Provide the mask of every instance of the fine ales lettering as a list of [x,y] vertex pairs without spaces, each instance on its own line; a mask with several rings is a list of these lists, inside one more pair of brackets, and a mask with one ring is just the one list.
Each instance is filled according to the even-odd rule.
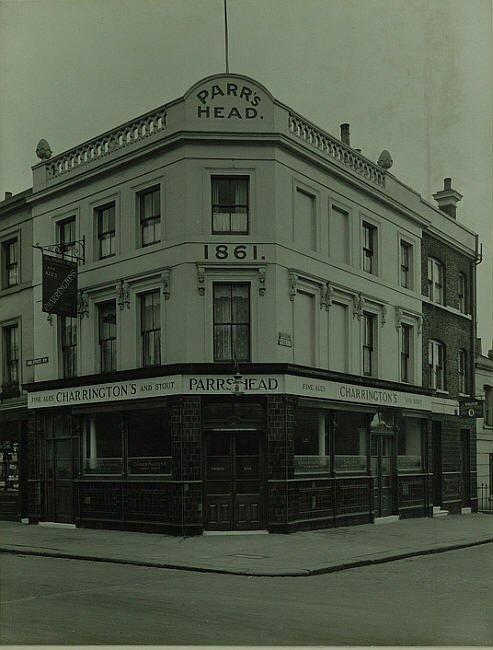
[[[211,85],[210,89],[203,89],[197,95],[198,100],[203,104],[197,106],[197,118],[238,119],[253,119],[257,117],[264,118],[258,114],[257,108],[262,98],[249,87],[244,85],[240,87],[237,83],[227,83],[222,85],[218,84]],[[209,106],[208,103],[219,97],[234,97],[240,99],[249,104],[249,106],[238,105],[233,107],[217,106]]]

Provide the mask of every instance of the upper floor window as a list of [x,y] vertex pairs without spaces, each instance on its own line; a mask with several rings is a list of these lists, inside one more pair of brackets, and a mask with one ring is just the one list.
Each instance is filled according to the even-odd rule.
[[363,375],[368,376],[374,376],[376,368],[375,367],[375,326],[376,318],[373,314],[363,313]]
[[3,328],[4,367],[3,370],[3,384],[11,387],[18,386],[19,382],[19,360],[18,337],[18,324],[13,324]]
[[484,385],[485,396],[484,417],[484,423],[488,426],[492,426],[493,422],[493,390],[492,386],[488,385]]
[[75,233],[75,217],[70,217],[72,218],[65,219],[57,223],[57,236],[60,252],[68,255],[75,256],[75,245],[74,243],[76,238]]
[[458,388],[459,392],[463,394],[467,392],[467,361],[466,350],[462,349],[458,349]]
[[460,272],[458,276],[458,307],[461,313],[467,313],[467,292],[466,294],[467,288],[466,277],[464,273]]
[[445,390],[445,346],[441,342],[434,340],[429,340],[428,351],[429,379],[429,384],[431,388]]
[[400,286],[407,288],[412,288],[412,245],[406,242],[401,240],[400,245]]
[[234,284],[224,283],[213,283],[213,322],[214,361],[250,361],[250,289],[249,284],[243,283]]
[[444,284],[443,279],[444,277],[442,264],[433,258],[428,258],[427,288],[427,294],[431,301],[440,304],[444,304]]
[[249,228],[249,207],[248,203],[249,183],[249,179],[244,177],[228,177],[212,176],[212,230],[213,234],[229,233],[236,234],[248,234]]
[[159,291],[154,291],[142,295],[140,299],[141,307],[141,330],[142,352],[142,362],[143,366],[159,365],[161,362],[161,355],[160,350],[161,346],[160,309],[160,298]]
[[97,223],[99,258],[100,259],[115,255],[115,204],[112,203],[96,209],[97,219]]
[[141,233],[141,245],[146,246],[160,241],[160,222],[161,218],[160,197],[160,187],[155,187],[139,194],[140,229]]
[[62,361],[63,377],[66,378],[76,376],[77,354],[77,318],[61,316],[60,319],[60,341],[62,356]]
[[8,288],[19,283],[18,243],[18,239],[15,238],[2,243],[2,273],[3,279],[2,284],[2,288]]
[[412,326],[402,323],[401,326],[401,348],[400,355],[401,381],[408,383],[411,381],[411,352],[412,330]]
[[362,229],[362,238],[363,270],[370,273],[375,274],[377,273],[376,256],[377,234],[377,228],[367,222],[363,222]]
[[99,337],[100,359],[100,372],[107,372],[116,370],[116,313],[115,300],[102,303],[98,306],[99,316]]

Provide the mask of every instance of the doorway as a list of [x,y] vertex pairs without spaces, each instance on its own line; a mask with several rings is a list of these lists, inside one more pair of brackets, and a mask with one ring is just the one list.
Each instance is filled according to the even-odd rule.
[[373,434],[371,440],[371,466],[372,474],[375,478],[374,489],[374,509],[376,517],[382,517],[389,516],[395,513],[396,509],[395,502],[396,473],[395,466],[395,437],[392,435],[377,435]]
[[264,524],[264,506],[262,437],[259,431],[213,431],[205,433],[205,474],[205,499],[204,526],[206,530],[253,530],[262,529]]

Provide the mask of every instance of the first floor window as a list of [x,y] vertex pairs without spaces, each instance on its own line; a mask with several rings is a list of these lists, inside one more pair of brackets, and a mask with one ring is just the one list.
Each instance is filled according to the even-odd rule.
[[428,347],[429,384],[431,388],[445,390],[445,346],[441,342],[434,340],[430,340]]
[[76,375],[77,357],[77,319],[73,317],[69,317],[61,316],[60,321],[61,330],[60,332],[63,372],[63,377],[72,377]]
[[160,311],[160,295],[158,290],[141,295],[141,329],[142,351],[142,360],[143,366],[159,365],[161,362],[161,355],[160,350],[161,346]]
[[407,383],[411,381],[410,355],[411,339],[411,326],[405,324],[401,324],[401,351],[400,355],[401,361],[401,381]]
[[249,215],[248,195],[249,185],[249,179],[245,177],[230,177],[212,176],[212,233],[224,233],[247,234],[249,227],[248,219]]
[[250,291],[249,284],[243,283],[232,284],[228,283],[213,283],[213,317],[214,361],[250,361]]
[[99,259],[101,259],[115,255],[115,204],[112,203],[105,206],[100,207],[96,209],[97,217],[97,225],[99,252]]
[[75,232],[75,217],[71,217],[57,223],[57,233],[59,248],[61,253],[71,256],[75,256],[75,241],[76,237]]
[[295,473],[305,473],[325,471],[329,471],[330,467],[329,462],[330,458],[329,447],[329,412],[315,409],[298,409],[296,416],[296,426],[294,443],[295,463]]
[[100,358],[100,368],[101,372],[107,372],[116,370],[116,310],[114,301],[108,301],[99,305],[99,336]]
[[18,248],[18,240],[15,238],[2,244],[2,274],[3,278],[2,283],[2,288],[7,288],[18,284],[19,280]]
[[463,394],[467,392],[467,382],[466,355],[466,351],[463,349],[459,349],[458,354],[458,386],[459,392],[463,393]]
[[18,336],[18,325],[14,324],[3,328],[4,340],[3,342],[4,346],[4,385],[7,385],[11,387],[18,386],[19,382],[19,359]]
[[373,376],[375,373],[375,316],[371,314],[364,313],[363,318],[363,375],[368,376]]
[[458,307],[461,313],[468,313],[467,304],[467,296],[466,289],[467,283],[465,274],[461,272],[458,276]]
[[161,217],[160,200],[160,188],[156,187],[139,194],[140,223],[141,231],[141,245],[146,246],[160,241],[160,221]]
[[408,243],[404,241],[401,241],[400,246],[400,286],[407,288],[411,288],[411,268],[412,250],[412,246]]

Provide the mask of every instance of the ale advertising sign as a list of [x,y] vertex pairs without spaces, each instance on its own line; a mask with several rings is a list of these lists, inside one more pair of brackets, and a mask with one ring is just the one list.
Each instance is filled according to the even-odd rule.
[[43,277],[42,292],[42,311],[63,316],[77,316],[77,263],[75,262],[47,255],[43,255],[42,273]]

